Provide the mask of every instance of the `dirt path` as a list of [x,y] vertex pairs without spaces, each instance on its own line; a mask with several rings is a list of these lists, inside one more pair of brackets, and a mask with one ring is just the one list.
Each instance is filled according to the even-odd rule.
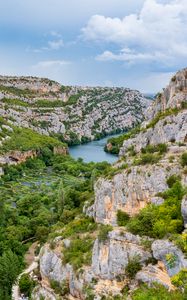
[[35,253],[35,251],[37,247],[38,243],[36,242],[32,244],[25,256],[25,261],[27,265],[27,268],[19,275],[15,284],[13,285],[12,290],[12,300],[22,300],[22,297],[20,297],[19,285],[19,281],[22,275],[25,274],[29,274],[33,271],[38,267],[38,255],[36,258]]

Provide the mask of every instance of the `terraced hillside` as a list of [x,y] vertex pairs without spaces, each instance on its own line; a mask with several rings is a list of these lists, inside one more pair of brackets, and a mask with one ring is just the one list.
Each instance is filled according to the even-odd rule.
[[57,136],[60,140],[68,142],[70,144],[74,144],[100,138],[107,134],[123,131],[133,127],[144,120],[144,112],[150,102],[141,93],[125,88],[83,87],[63,86],[56,82],[45,79],[30,77],[0,77],[0,115],[6,119],[11,121],[14,126],[20,126],[29,128],[42,134]]

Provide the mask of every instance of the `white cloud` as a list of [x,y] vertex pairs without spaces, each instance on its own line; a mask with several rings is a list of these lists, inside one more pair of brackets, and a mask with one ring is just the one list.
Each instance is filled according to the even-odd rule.
[[59,40],[48,41],[48,49],[51,50],[58,50],[64,46],[64,43],[62,39],[57,39]]
[[114,53],[110,51],[105,51],[102,55],[97,56],[97,60],[118,60],[131,62],[144,61],[158,61],[171,66],[176,65],[178,61],[187,57],[187,0],[171,0],[164,3],[158,0],[145,0],[143,5],[139,13],[126,16],[122,19],[116,18],[105,17],[101,15],[95,15],[91,17],[86,26],[82,30],[82,35],[85,40],[100,41],[100,42],[116,44],[119,48],[118,52]]
[[71,62],[63,60],[48,60],[44,61],[41,61],[37,63],[37,64],[32,67],[34,68],[45,68],[58,67],[67,65],[71,64]]

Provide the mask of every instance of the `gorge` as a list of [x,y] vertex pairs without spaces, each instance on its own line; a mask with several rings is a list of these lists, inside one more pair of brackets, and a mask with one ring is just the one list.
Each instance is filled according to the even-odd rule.
[[[12,285],[18,292],[19,299],[46,300],[66,299],[71,300],[140,300],[144,299],[185,300],[187,293],[187,167],[187,68],[177,72],[163,92],[158,94],[156,99],[150,103],[139,92],[115,88],[87,88],[63,87],[46,79],[26,78],[1,78],[0,123],[0,158],[2,173],[0,181],[1,198],[0,265],[0,299],[9,300],[11,296]],[[25,267],[24,257],[35,244],[35,255],[38,261],[31,270],[19,277]],[[69,156],[66,141],[70,145],[89,141],[120,130],[129,130],[126,133],[86,144],[70,147]],[[107,152],[118,153],[119,157],[103,152],[103,146],[106,141]],[[97,157],[97,148],[102,149],[101,156]],[[75,160],[72,156],[86,158]],[[108,157],[103,163],[103,157]]]

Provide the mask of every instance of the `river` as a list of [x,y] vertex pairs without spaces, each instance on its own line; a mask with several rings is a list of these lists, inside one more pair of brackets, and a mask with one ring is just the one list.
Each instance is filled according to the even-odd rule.
[[70,154],[73,158],[78,159],[76,158],[81,158],[86,162],[91,162],[91,161],[95,162],[99,162],[106,161],[110,163],[113,163],[117,161],[118,157],[117,155],[112,155],[114,154],[107,153],[104,151],[104,147],[108,139],[111,137],[119,136],[119,134],[115,134],[117,135],[111,135],[104,138],[100,140],[94,141],[84,144],[73,146],[72,146],[69,148]]

